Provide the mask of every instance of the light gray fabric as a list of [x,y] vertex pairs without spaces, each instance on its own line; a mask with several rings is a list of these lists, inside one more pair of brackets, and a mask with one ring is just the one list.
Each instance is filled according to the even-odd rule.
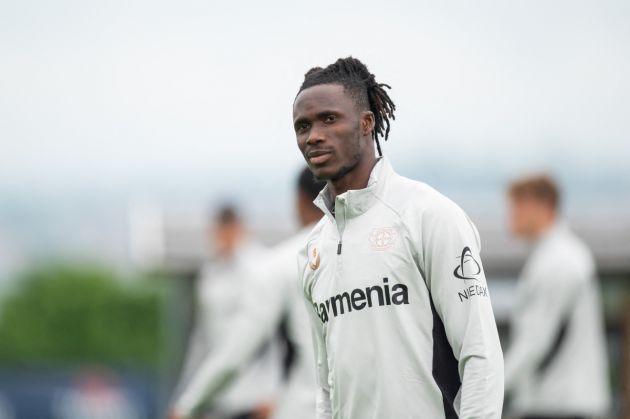
[[[435,365],[436,374],[446,374],[446,368],[452,367],[455,386],[449,389],[460,418],[500,418],[503,398],[503,363],[501,349],[479,254],[480,243],[476,229],[460,208],[428,186],[396,175],[386,159],[381,159],[374,168],[367,188],[343,193],[332,202],[325,188],[315,202],[327,214],[313,230],[299,256],[299,268],[304,296],[311,320],[316,358],[316,370],[320,392],[318,399],[318,417],[340,419],[426,418],[437,419],[445,417],[445,407],[440,389],[433,374],[434,357],[444,355],[453,361]],[[445,332],[444,339],[438,340],[441,324]],[[335,216],[329,210],[334,204]]]
[[[234,338],[234,331],[238,329],[243,313],[250,309],[250,303],[247,298],[249,290],[265,279],[256,274],[257,266],[268,257],[269,252],[259,246],[249,243],[239,250],[235,258],[227,263],[211,265],[204,269],[198,284],[199,313],[183,375],[176,407],[184,415],[189,415],[205,401],[207,392],[204,387],[204,367],[212,358],[227,363],[223,359],[226,346],[230,347],[236,355],[250,350],[245,341],[241,346],[239,340]],[[278,343],[271,342],[263,353],[256,354],[239,366],[238,375],[231,371],[225,375],[220,376],[221,382],[217,384],[223,391],[213,399],[212,407],[223,414],[232,415],[253,409],[261,404],[275,401],[281,377],[281,358]],[[260,344],[253,351],[260,349]]]
[[[517,289],[517,300],[511,320],[512,342],[506,354],[506,390],[513,393],[514,411],[519,414],[598,416],[607,413],[610,403],[610,393],[608,381],[608,367],[601,305],[594,260],[588,248],[564,223],[558,223],[540,239],[523,269]],[[566,332],[560,342],[560,328],[566,325]],[[539,368],[546,358],[548,365],[543,369]]]
[[236,379],[261,345],[272,337],[277,330],[283,315],[287,315],[289,336],[296,349],[294,363],[288,381],[280,387],[273,419],[313,419],[315,415],[315,379],[312,361],[313,355],[307,315],[302,302],[295,266],[296,254],[312,227],[310,226],[267,252],[264,258],[258,258],[254,274],[258,279],[252,282],[246,294],[242,310],[232,332],[217,351],[212,352],[196,365],[196,369],[190,384],[177,402],[176,409],[180,414],[188,416],[193,412],[206,400],[215,398],[220,395],[223,388]]

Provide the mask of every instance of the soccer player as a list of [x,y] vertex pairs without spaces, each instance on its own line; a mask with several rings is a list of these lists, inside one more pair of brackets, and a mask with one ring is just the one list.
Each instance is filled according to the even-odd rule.
[[523,418],[587,418],[605,416],[610,402],[603,318],[594,260],[588,248],[559,217],[559,190],[555,182],[547,176],[532,176],[515,181],[509,188],[511,230],[516,236],[535,245],[522,271],[517,290],[517,299],[511,321],[512,342],[506,354],[505,369],[505,387],[513,396],[512,411]]
[[287,317],[289,337],[295,349],[293,364],[273,415],[272,419],[315,419],[315,380],[311,339],[308,318],[298,287],[295,260],[297,252],[315,223],[323,216],[321,212],[312,202],[325,184],[315,179],[309,169],[305,168],[298,178],[296,198],[297,213],[302,229],[295,235],[272,249],[264,262],[256,269],[262,278],[248,292],[249,301],[245,304],[239,321],[226,341],[222,342],[221,349],[209,355],[197,368],[190,385],[185,390],[177,402],[171,418],[187,418],[199,411],[202,406],[215,400],[226,386],[237,377],[242,368],[248,364],[262,344],[270,339],[277,330],[282,319]]
[[479,252],[480,244],[477,229],[458,206],[428,186],[396,174],[387,159],[381,157],[380,139],[387,139],[395,106],[385,89],[390,87],[378,82],[361,61],[348,56],[324,68],[315,67],[307,72],[293,104],[293,122],[299,148],[315,176],[328,183],[315,202],[325,215],[309,236],[299,255],[301,283],[310,316],[315,347],[318,384],[317,411],[319,418],[350,419],[383,419],[500,418],[503,395],[503,359]]
[[[257,269],[259,262],[267,257],[268,251],[261,246],[248,234],[245,222],[233,206],[227,205],[220,208],[214,218],[210,233],[214,244],[215,256],[211,262],[204,266],[197,284],[196,293],[198,311],[177,393],[184,388],[189,388],[197,373],[200,364],[207,355],[216,353],[230,337],[239,321],[241,312],[248,309],[249,302],[241,297],[260,281],[265,279],[253,274]],[[240,373],[214,401],[212,408],[213,417],[236,419],[247,419],[267,410],[275,398],[281,378],[281,351],[276,339],[268,339],[265,344],[247,364],[242,367]]]

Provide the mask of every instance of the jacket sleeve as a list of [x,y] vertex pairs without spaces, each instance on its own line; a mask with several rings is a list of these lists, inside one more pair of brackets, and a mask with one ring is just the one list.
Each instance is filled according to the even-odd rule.
[[511,345],[506,353],[505,368],[505,383],[506,391],[510,391],[519,381],[523,377],[536,371],[543,363],[545,358],[550,352],[561,331],[563,325],[568,319],[568,312],[583,282],[570,277],[565,266],[551,272],[545,270],[534,272],[535,277],[533,281],[522,288],[525,292],[521,295],[522,301],[513,323],[513,336]]
[[[255,355],[260,348],[267,340],[271,339],[277,328],[279,321],[287,306],[286,301],[291,286],[294,281],[288,282],[282,274],[276,274],[273,264],[267,264],[261,271],[257,280],[251,282],[251,288],[245,297],[247,301],[243,306],[243,311],[239,316],[234,327],[234,332],[229,336],[229,340],[220,343],[218,347],[207,355],[178,399],[175,404],[175,412],[186,418],[194,416],[206,404],[214,398],[237,377],[240,371]],[[284,259],[284,263],[290,263],[291,259]],[[266,302],[261,305],[260,301]]]
[[[480,255],[480,242],[477,230],[461,209],[454,204],[448,203],[426,211],[421,217],[421,248],[418,255],[420,267],[430,292],[434,315],[434,332],[443,330],[456,362],[461,387],[454,401],[455,410],[459,407],[459,418],[464,419],[488,419],[501,417],[503,398],[503,358]],[[442,366],[434,364],[434,374]]]
[[[315,311],[314,306],[307,304],[307,309],[310,313],[309,318],[310,319],[315,356],[317,385],[316,404],[316,419],[332,419],[332,409],[330,395],[330,390],[328,384],[328,372],[325,343],[322,335],[321,324],[319,318],[314,313]],[[320,322],[317,326],[316,322]]]
[[326,347],[324,337],[323,324],[319,317],[317,310],[312,301],[310,289],[310,285],[305,282],[305,274],[308,262],[307,250],[306,248],[298,254],[298,266],[300,282],[299,285],[303,290],[304,300],[308,314],[314,351],[315,360],[315,368],[317,384],[316,404],[316,419],[332,419],[332,410],[328,377],[329,373]]

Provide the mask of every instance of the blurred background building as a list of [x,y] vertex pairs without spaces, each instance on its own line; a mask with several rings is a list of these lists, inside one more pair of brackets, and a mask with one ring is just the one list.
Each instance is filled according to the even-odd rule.
[[[507,233],[505,187],[510,179],[535,170],[553,174],[564,188],[564,214],[596,254],[603,294],[615,405],[611,417],[630,417],[629,311],[630,263],[630,124],[630,7],[623,1],[454,2],[442,4],[420,1],[318,3],[318,7],[287,1],[237,3],[150,1],[146,0],[97,2],[26,0],[0,3],[0,418],[42,418],[59,416],[59,399],[87,382],[116,394],[129,417],[159,417],[170,399],[193,314],[193,278],[212,250],[204,238],[208,211],[225,199],[238,203],[258,239],[269,246],[296,230],[292,201],[294,175],[303,163],[296,146],[291,124],[291,104],[306,69],[351,54],[364,60],[380,82],[390,83],[398,114],[384,151],[399,173],[429,183],[464,207],[478,227],[497,320],[505,336],[516,277],[528,251]],[[102,374],[89,381],[84,371]]]

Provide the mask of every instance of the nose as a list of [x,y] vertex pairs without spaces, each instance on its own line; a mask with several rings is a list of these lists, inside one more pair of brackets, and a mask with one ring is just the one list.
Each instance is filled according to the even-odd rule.
[[325,136],[324,136],[322,128],[314,124],[311,128],[308,135],[306,142],[307,144],[311,145],[319,143],[323,141],[324,141]]

